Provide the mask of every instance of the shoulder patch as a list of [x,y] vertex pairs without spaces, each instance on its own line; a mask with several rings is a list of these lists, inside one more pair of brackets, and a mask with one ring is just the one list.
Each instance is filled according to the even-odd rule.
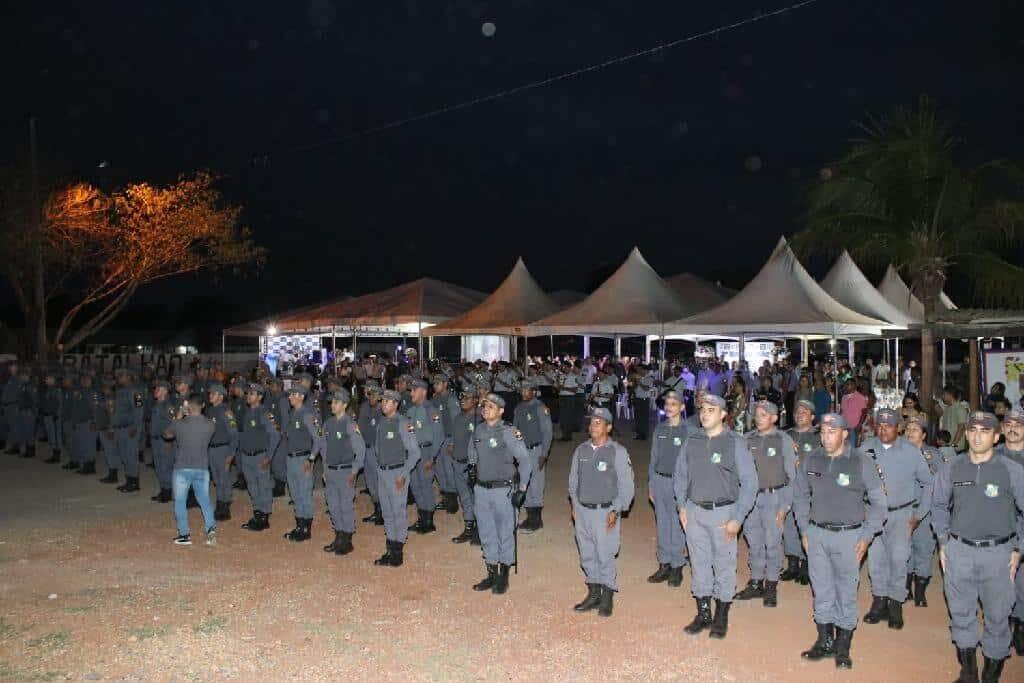
[[415,426],[410,422],[406,424],[406,431],[409,433],[414,433],[415,431]]
[[514,436],[516,440],[522,440],[523,437],[521,431],[517,428],[512,427],[512,431]]
[[431,421],[435,423],[440,422],[441,418],[440,414],[436,412],[431,415]]
[[358,425],[358,424],[353,423],[353,431],[358,434],[361,434],[361,431]]
[[550,415],[550,411],[548,407],[544,405],[543,409],[543,413],[546,415]]

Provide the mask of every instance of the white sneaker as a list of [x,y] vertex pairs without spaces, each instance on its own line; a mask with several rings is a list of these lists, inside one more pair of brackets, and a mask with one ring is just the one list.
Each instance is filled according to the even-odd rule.
[[212,547],[217,545],[216,534],[216,529],[211,529],[206,532],[206,545]]
[[179,545],[191,545],[192,543],[190,536],[191,535],[186,534],[177,536],[173,539],[173,543]]

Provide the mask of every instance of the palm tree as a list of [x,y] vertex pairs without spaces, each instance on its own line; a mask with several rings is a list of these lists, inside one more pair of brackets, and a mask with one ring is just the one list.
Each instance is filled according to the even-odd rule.
[[862,136],[852,141],[851,149],[843,158],[825,168],[809,193],[805,228],[794,237],[793,246],[802,256],[817,253],[834,256],[846,248],[859,263],[881,268],[892,262],[925,306],[926,320],[922,332],[922,401],[930,408],[935,360],[934,338],[930,323],[947,279],[964,282],[978,305],[1019,306],[1024,305],[1024,269],[1003,258],[1020,245],[1024,234],[1024,173],[1005,160],[965,167],[958,159],[962,141],[953,136],[951,124],[938,116],[932,102],[922,95],[915,110],[900,108],[887,117],[870,117],[857,125]]

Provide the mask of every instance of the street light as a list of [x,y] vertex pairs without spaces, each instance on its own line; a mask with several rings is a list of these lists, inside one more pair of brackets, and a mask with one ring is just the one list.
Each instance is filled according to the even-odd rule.
[[277,330],[275,326],[274,325],[270,325],[267,329],[267,335],[270,336],[276,336],[277,332]]

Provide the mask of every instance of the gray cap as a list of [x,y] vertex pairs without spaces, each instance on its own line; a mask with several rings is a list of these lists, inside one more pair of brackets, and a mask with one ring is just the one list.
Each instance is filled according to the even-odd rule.
[[755,410],[759,408],[771,415],[778,415],[779,410],[777,404],[766,400],[762,400],[754,403]]
[[726,409],[726,402],[724,398],[712,393],[705,393],[701,399],[701,405],[710,404],[724,410]]
[[153,387],[154,389],[159,388],[163,388],[169,390],[171,389],[170,383],[164,380],[158,380],[154,382]]
[[410,389],[417,389],[415,388],[427,389],[428,385],[426,381],[422,379],[417,378],[412,380],[410,384]]
[[304,397],[309,394],[309,390],[304,386],[294,381],[287,391],[287,395],[296,394],[300,395]]
[[599,407],[594,409],[589,419],[600,419],[604,421],[609,424],[613,424],[613,420],[611,412],[607,408]]
[[382,390],[379,384],[375,382],[367,382],[364,388],[364,392],[369,395],[370,394],[380,394]]
[[520,389],[537,389],[537,379],[533,377],[523,377],[520,381]]
[[923,431],[927,432],[928,426],[928,420],[927,416],[923,415],[916,415],[908,418],[907,421],[907,426],[914,424],[918,425]]
[[994,414],[983,411],[975,411],[970,414],[967,424],[968,429],[973,426],[981,426],[986,428],[990,428],[998,432],[1000,429],[1000,424],[998,419]]
[[1006,414],[1003,419],[1004,423],[1008,421],[1012,421],[1024,425],[1024,412],[1020,409],[1013,409]]
[[503,409],[504,409],[506,404],[504,398],[497,394],[492,392],[487,394],[484,399],[485,400]]
[[876,419],[876,424],[882,424],[896,426],[900,424],[900,415],[894,410],[890,408],[884,408],[877,411],[875,421]]
[[222,395],[226,396],[228,392],[227,391],[223,384],[217,383],[211,383],[208,388],[208,393],[219,393]]
[[684,402],[684,399],[680,392],[673,389],[668,391],[663,394],[662,398],[665,400],[673,399],[681,403]]
[[435,384],[447,383],[449,378],[445,375],[440,373],[435,373],[432,378],[432,383]]
[[800,408],[804,408],[810,411],[813,415],[815,412],[815,406],[813,402],[809,400],[805,399],[801,399],[796,401],[794,411]]
[[246,387],[246,393],[252,392],[262,396],[266,393],[266,388],[262,385],[258,383],[249,383]]
[[333,391],[328,394],[328,399],[332,401],[338,401],[347,404],[350,402],[351,398],[350,394],[345,388],[340,388],[334,391]]
[[402,401],[402,396],[398,391],[394,390],[385,390],[382,395],[382,399],[386,401],[389,400],[399,403]]
[[823,415],[820,420],[821,427],[829,427],[843,429],[848,429],[847,423],[844,417],[837,413],[830,412]]

